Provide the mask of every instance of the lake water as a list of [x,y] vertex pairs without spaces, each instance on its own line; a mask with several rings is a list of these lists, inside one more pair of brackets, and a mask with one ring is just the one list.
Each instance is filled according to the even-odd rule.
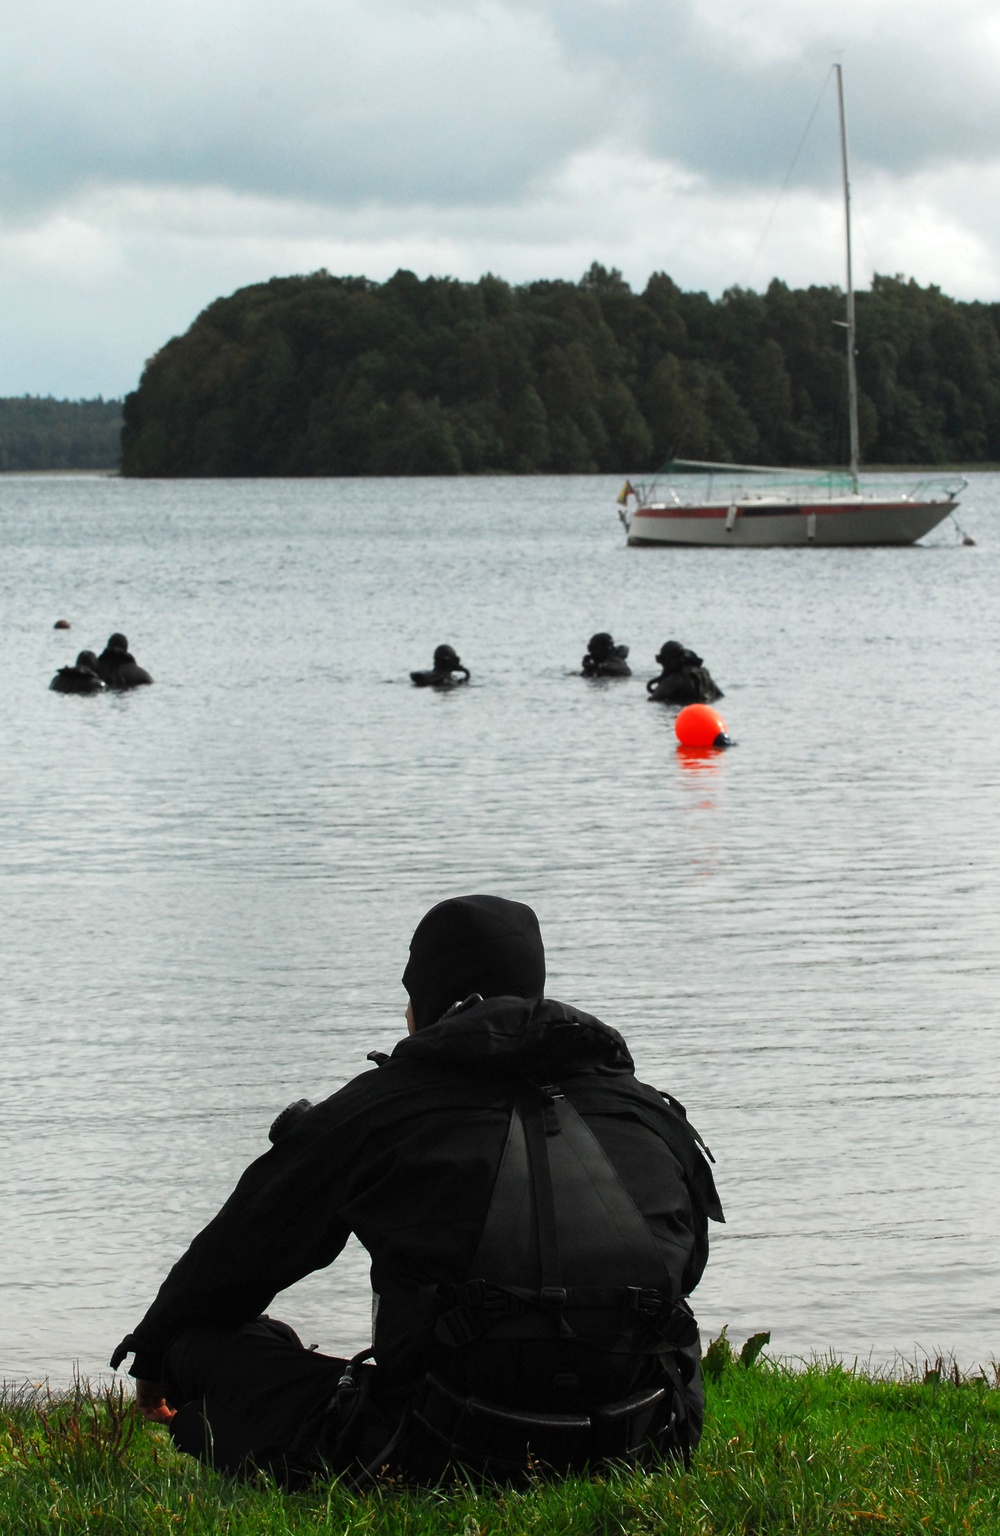
[[[550,993],[598,1014],[624,1032],[644,1078],[677,1094],[713,1149],[727,1216],[694,1303],[706,1333],[771,1330],[777,1354],[916,1359],[951,1350],[965,1368],[1000,1354],[998,1148],[1000,926],[1000,476],[976,476],[959,515],[978,545],[962,548],[950,523],[914,550],[628,551],[613,508],[617,479],[136,483],[89,477],[0,479],[5,680],[0,775],[3,1243],[0,1247],[0,1374],[10,1380],[96,1376],[196,1230],[216,1209],[287,1101],[326,1096],[403,1033],[401,973],[411,930],[428,905],[452,893],[493,890],[534,904],[547,939]],[[644,700],[655,651],[670,637],[699,650],[726,694],[721,707],[738,747],[692,766],[677,755],[671,712]],[[361,1347],[369,1318],[365,1254],[356,1247],[272,1308],[329,1351]],[[74,699],[46,691],[54,669],[119,628],[157,682],[131,696]],[[571,674],[595,629],[631,644],[632,680],[595,685]],[[446,639],[472,670],[472,686],[445,697],[410,687],[407,674]]]

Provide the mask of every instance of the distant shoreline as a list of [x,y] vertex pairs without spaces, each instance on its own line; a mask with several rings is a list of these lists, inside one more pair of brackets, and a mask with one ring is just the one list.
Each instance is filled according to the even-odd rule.
[[[413,474],[389,475],[189,475],[123,476],[120,469],[64,468],[55,469],[0,470],[0,478],[123,478],[135,482],[196,480],[225,481],[285,479],[308,481],[330,479],[372,480],[391,479],[466,479],[471,481],[490,479],[528,480],[537,478],[576,479],[605,479],[625,475],[625,471],[556,472],[548,471],[514,474],[499,471],[438,476]],[[977,463],[971,464],[956,463],[923,465],[903,464],[862,465],[864,475],[906,475],[910,476],[962,474],[967,476],[1000,472],[1000,462]],[[788,473],[808,475],[847,471],[843,465],[823,466],[787,466]],[[664,470],[644,472],[647,480],[656,479]],[[639,479],[639,472],[631,471],[632,475]]]

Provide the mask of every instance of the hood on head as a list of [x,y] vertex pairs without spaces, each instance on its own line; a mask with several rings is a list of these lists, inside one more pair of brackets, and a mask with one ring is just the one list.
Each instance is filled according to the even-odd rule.
[[677,670],[682,668],[702,665],[702,658],[695,653],[678,642],[671,640],[663,644],[655,659],[665,671]]
[[409,958],[402,980],[412,1003],[416,1027],[419,1031],[433,1024],[453,1005],[475,992],[486,998],[500,996],[540,998],[544,992],[545,972],[544,949],[536,915],[528,905],[496,896],[472,895],[445,900],[431,909],[418,924],[411,941]]

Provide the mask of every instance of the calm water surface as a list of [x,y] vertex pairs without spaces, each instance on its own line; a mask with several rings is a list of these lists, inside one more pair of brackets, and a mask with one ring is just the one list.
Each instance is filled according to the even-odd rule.
[[[0,777],[3,1245],[0,1249],[0,1375],[10,1379],[96,1375],[194,1232],[214,1212],[288,1100],[327,1095],[403,1033],[401,973],[411,929],[431,902],[467,890],[491,890],[533,903],[548,941],[550,993],[595,1012],[626,1034],[643,1077],[679,1095],[713,1149],[729,1225],[718,1229],[696,1308],[707,1332],[770,1329],[779,1354],[914,1358],[951,1349],[966,1367],[1000,1354],[997,1104],[1000,850],[1000,476],[976,477],[959,514],[978,546],[961,548],[950,525],[916,550],[627,551],[613,512],[618,482],[601,479],[133,483],[93,478],[0,479],[1,593],[6,654]],[[727,694],[721,706],[739,748],[696,767],[678,759],[670,712],[644,702],[655,651],[669,637],[697,648]],[[361,1347],[369,1318],[365,1254],[357,1247],[273,1307],[326,1350]],[[46,691],[54,669],[121,628],[157,683],[133,696],[76,699]],[[590,633],[604,627],[632,646],[633,680],[601,685],[572,676]],[[448,697],[410,688],[406,675],[446,639],[472,669],[473,686]]]

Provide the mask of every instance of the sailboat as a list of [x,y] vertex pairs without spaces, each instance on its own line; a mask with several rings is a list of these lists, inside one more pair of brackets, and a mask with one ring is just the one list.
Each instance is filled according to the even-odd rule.
[[760,547],[811,545],[850,546],[913,544],[945,519],[958,506],[957,497],[968,482],[960,475],[930,477],[905,485],[880,475],[865,488],[860,480],[855,300],[852,269],[849,167],[842,70],[838,62],[836,70],[846,237],[846,319],[839,323],[846,329],[850,463],[847,471],[806,472],[765,467],[672,460],[660,477],[645,485],[626,482],[618,498],[619,512],[630,545],[682,545]]

